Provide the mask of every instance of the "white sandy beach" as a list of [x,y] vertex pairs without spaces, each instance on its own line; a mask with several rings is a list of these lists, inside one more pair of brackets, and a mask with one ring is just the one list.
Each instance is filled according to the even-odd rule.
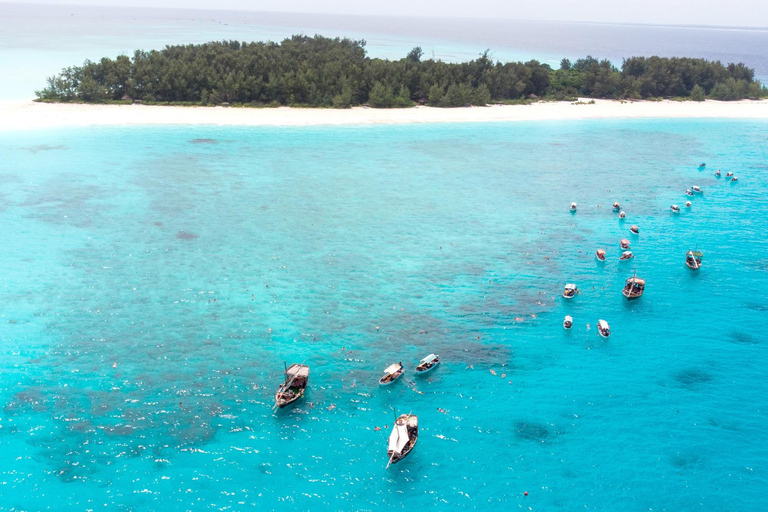
[[269,108],[181,107],[126,105],[47,104],[30,101],[0,101],[0,131],[7,131],[78,126],[139,125],[218,125],[273,126],[350,125],[424,123],[602,119],[653,118],[701,118],[768,119],[768,100],[754,101],[722,102],[709,100],[703,103],[670,101],[643,101],[627,102],[608,100],[598,100],[593,104],[576,104],[569,102],[550,102],[527,105],[496,106],[447,109],[421,106],[407,109],[377,109],[358,107],[350,109]]

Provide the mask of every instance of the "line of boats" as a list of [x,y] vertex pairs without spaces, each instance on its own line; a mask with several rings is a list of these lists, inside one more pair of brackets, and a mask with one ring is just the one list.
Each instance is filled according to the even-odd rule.
[[[394,422],[392,431],[388,440],[388,466],[398,462],[407,456],[415,447],[418,437],[418,416],[409,413],[400,415]],[[294,403],[304,397],[308,385],[310,369],[308,365],[295,363],[286,367],[284,371],[284,381],[279,387],[275,394],[275,403],[274,410],[280,409]],[[404,365],[400,362],[389,366],[384,370],[384,374],[379,380],[379,384],[383,386],[390,385],[399,379],[404,373]],[[422,375],[432,371],[440,364],[440,357],[435,354],[430,354],[419,361],[415,368],[416,375]]]

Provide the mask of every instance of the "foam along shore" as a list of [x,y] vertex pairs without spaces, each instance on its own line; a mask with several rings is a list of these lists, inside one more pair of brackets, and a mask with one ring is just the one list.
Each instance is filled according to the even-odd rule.
[[272,126],[350,125],[521,121],[550,120],[656,118],[719,118],[768,119],[768,100],[723,102],[711,100],[703,102],[594,100],[584,99],[579,102],[541,102],[528,105],[497,105],[485,107],[441,108],[421,106],[403,109],[378,109],[359,107],[349,109],[279,108],[181,107],[137,105],[52,104],[29,101],[0,101],[0,131],[82,126],[163,125],[217,125]]

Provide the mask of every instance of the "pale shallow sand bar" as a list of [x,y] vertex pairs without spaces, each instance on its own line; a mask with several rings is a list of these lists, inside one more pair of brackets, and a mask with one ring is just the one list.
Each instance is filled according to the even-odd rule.
[[548,102],[525,105],[454,108],[417,107],[405,109],[376,109],[359,107],[342,110],[335,109],[275,108],[180,107],[132,105],[45,104],[28,101],[12,101],[0,102],[0,131],[4,131],[83,126],[173,125],[301,126],[481,122],[558,120],[657,118],[705,118],[768,119],[768,100],[731,102],[707,101],[702,103],[669,101],[654,102],[648,101],[625,102],[609,100],[596,100],[595,104],[576,104],[569,102]]

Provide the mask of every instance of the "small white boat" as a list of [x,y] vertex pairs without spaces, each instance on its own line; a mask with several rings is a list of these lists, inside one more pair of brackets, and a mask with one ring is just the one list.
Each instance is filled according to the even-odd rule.
[[569,283],[565,285],[564,290],[562,294],[563,298],[567,299],[571,299],[577,295],[578,291],[576,284],[573,284]]
[[564,319],[563,324],[564,329],[568,330],[572,328],[573,323],[573,319],[571,315],[567,315]]
[[597,325],[597,330],[599,335],[604,338],[608,338],[611,333],[609,324],[604,319],[599,319]]
[[674,213],[680,213],[680,209],[678,205],[677,204],[673,204],[672,206],[671,204],[670,210]]
[[733,172],[727,172],[726,175],[726,177],[731,177],[733,176]]
[[639,233],[639,227],[636,225],[632,225],[630,228],[630,232],[633,234],[638,235]]
[[598,249],[596,252],[596,257],[598,261],[602,261],[601,262],[606,260],[606,251],[602,249]]
[[690,208],[692,205],[691,201],[686,201],[685,205],[687,207],[685,208]]
[[621,211],[619,215],[620,220],[621,219],[624,219],[626,217],[626,213],[623,211]]
[[633,258],[633,253],[630,251],[624,251],[620,257],[619,259],[622,260],[628,260],[632,258]]
[[630,247],[630,241],[627,239],[621,239],[620,244],[621,249],[626,250],[628,250]]
[[699,186],[692,186],[691,189],[693,193],[697,193],[699,194],[703,193],[703,191],[701,187]]
[[619,212],[621,208],[620,207],[620,203],[618,202],[614,202],[613,205],[613,211],[615,212]]
[[706,163],[701,163],[699,166],[700,169],[702,169],[706,167]]
[[576,202],[572,202],[570,206],[570,211],[572,212],[576,212],[577,210],[577,204]]
[[731,182],[736,182],[738,181],[738,177],[734,176],[733,176],[731,180]]
[[693,193],[691,189],[687,189],[685,193],[688,196],[693,196]]
[[393,383],[403,375],[404,369],[402,363],[397,363],[389,366],[384,370],[384,374],[379,380],[379,385],[389,385]]
[[717,170],[715,174],[715,176],[719,178],[720,176],[721,178],[721,171],[719,170]]
[[408,455],[415,446],[418,438],[418,419],[416,415],[408,414],[403,414],[397,418],[393,426],[393,430],[389,437],[388,446],[388,453],[389,460],[387,467],[391,464],[397,463]]
[[425,374],[429,372],[435,368],[440,364],[440,360],[438,355],[430,354],[422,359],[416,367],[415,371],[417,375]]

